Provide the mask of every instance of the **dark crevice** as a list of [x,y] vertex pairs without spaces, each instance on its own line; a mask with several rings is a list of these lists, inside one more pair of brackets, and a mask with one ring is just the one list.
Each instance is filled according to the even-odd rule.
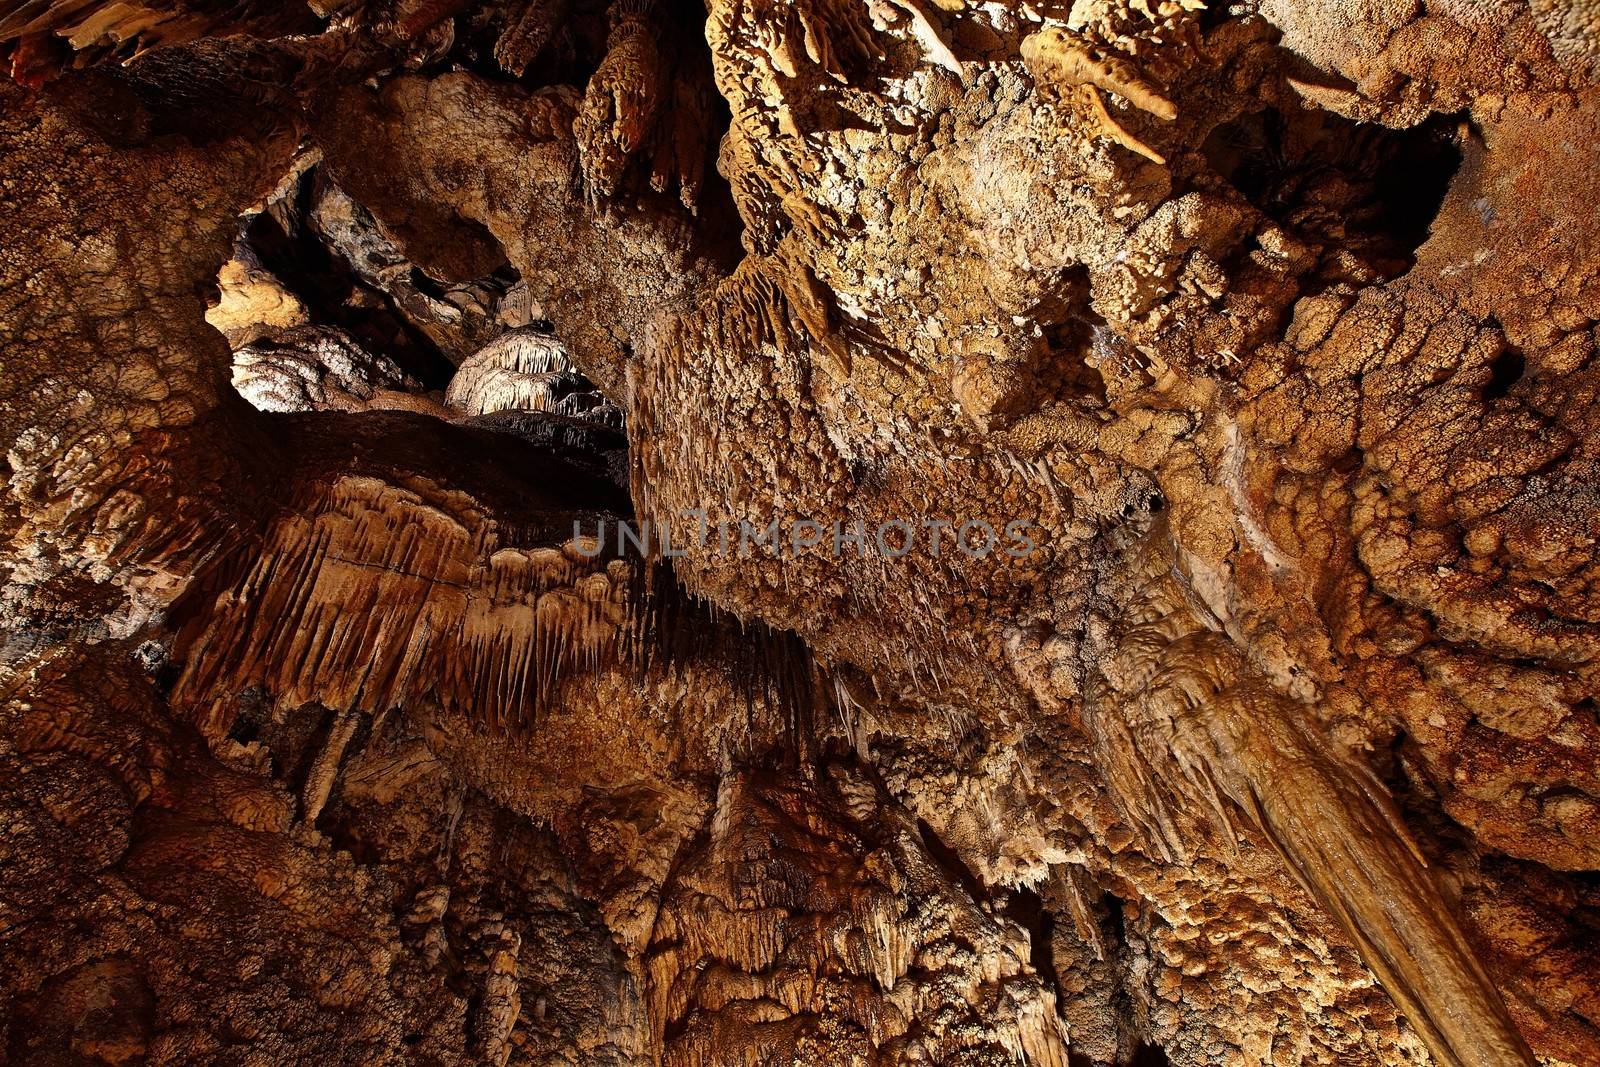
[[1109,892],[1100,897],[1100,910],[1106,916],[1105,929],[1109,943],[1119,945],[1126,943],[1126,921],[1121,899]]
[[988,894],[979,879],[961,858],[958,852],[942,840],[932,826],[919,818],[917,825],[920,837],[929,855],[939,867],[961,884],[974,901],[988,900]]
[[1268,107],[1217,126],[1201,147],[1214,170],[1255,207],[1282,226],[1327,246],[1356,252],[1387,278],[1403,274],[1414,262],[1416,249],[1426,240],[1461,160],[1461,116],[1440,115],[1409,129],[1396,130],[1376,124],[1355,122],[1321,109],[1288,112]]
[[[342,258],[332,254],[309,225],[291,223],[287,228],[280,220],[278,212],[264,211],[248,219],[239,242],[305,306],[311,323],[341,328],[366,349],[388,356],[425,389],[443,389],[454,372],[454,365],[442,355],[437,346],[394,309],[387,295],[366,285]],[[293,218],[301,221],[308,216],[314,170],[302,178],[294,193]]]
[[260,738],[261,724],[257,717],[247,714],[238,714],[234,719],[227,735],[229,739],[247,747]]
[[413,265],[408,273],[411,282],[417,289],[433,299],[443,299],[447,293],[445,286],[431,277],[427,273]]
[[1232,6],[1231,0],[1214,0],[1199,11],[1197,21],[1202,34],[1207,34],[1219,27],[1234,17],[1231,10]]
[[1053,987],[1056,979],[1054,959],[1053,936],[1055,917],[1044,905],[1042,898],[1031,888],[1019,887],[1007,898],[1002,914],[1024,928],[1030,935],[1030,963],[1036,972]]
[[1170,1059],[1160,1046],[1147,1042],[1141,1042],[1134,1050],[1128,1062],[1128,1067],[1169,1067]]
[[1489,365],[1490,377],[1483,389],[1482,395],[1485,402],[1490,402],[1506,397],[1514,386],[1522,379],[1526,371],[1526,359],[1522,352],[1514,348],[1507,347],[1494,358]]
[[1078,402],[1095,409],[1103,408],[1107,401],[1106,376],[1115,376],[1116,368],[1101,367],[1102,336],[1108,331],[1106,320],[1092,308],[1088,270],[1080,267],[1070,271],[1049,297],[1034,310],[1043,327],[1044,355],[1033,371],[1038,385],[1034,392],[1046,403],[1053,401]]

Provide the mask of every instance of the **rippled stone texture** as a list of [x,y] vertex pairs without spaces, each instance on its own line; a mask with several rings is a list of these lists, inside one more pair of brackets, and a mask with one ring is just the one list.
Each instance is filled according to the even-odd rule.
[[1586,186],[1600,166],[1600,55],[1593,12],[1578,3],[975,3],[964,0],[376,0],[302,4],[0,2],[0,326],[0,602],[0,1058],[14,1063],[1083,1064],[1586,1065],[1600,1061],[1600,469],[1600,228]]

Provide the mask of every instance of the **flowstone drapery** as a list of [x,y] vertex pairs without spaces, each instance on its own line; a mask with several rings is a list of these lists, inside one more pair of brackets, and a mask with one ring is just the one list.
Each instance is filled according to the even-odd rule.
[[1600,226],[1585,189],[1600,164],[1600,25],[1577,3],[1010,3],[957,0],[387,0],[286,4],[0,2],[0,600],[0,1059],[19,1063],[1016,1064],[1584,1065],[1600,1061]]

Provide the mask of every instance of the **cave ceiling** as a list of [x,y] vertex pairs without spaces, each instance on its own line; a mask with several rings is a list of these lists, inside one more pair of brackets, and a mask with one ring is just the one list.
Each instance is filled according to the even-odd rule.
[[1597,1066],[1600,1055],[1600,8],[1567,0],[0,0],[0,1062],[20,1064],[447,1064],[692,1067]]

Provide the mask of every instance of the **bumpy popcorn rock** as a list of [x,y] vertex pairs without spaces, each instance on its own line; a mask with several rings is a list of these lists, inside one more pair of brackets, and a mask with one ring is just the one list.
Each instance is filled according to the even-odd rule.
[[272,5],[0,2],[0,239],[0,1059],[14,1063],[948,1064],[1578,1066],[1600,1062],[1600,718],[1600,225],[1583,189],[1600,164],[1600,52],[1589,7],[1549,0],[1520,3],[861,0],[441,0]]

